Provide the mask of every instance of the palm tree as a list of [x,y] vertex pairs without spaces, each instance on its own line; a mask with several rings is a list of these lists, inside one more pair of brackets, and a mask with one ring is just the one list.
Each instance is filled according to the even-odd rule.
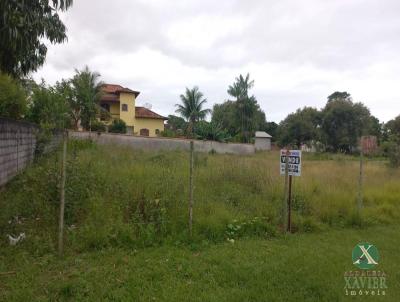
[[75,71],[76,73],[72,80],[72,85],[75,91],[76,99],[78,103],[81,108],[81,122],[83,126],[87,129],[91,130],[91,121],[102,108],[98,105],[102,94],[101,86],[104,84],[99,80],[100,74],[97,72],[93,72],[89,70],[88,66],[84,66],[86,67],[80,71],[76,69]]
[[237,110],[236,115],[240,123],[240,131],[242,136],[243,142],[249,142],[249,133],[254,113],[254,107],[257,102],[254,96],[249,96],[249,91],[254,85],[254,80],[250,80],[250,76],[248,72],[244,78],[240,73],[240,76],[236,78],[234,83],[228,87],[228,94],[236,98],[236,106]]
[[196,85],[193,89],[186,88],[185,94],[180,95],[180,98],[183,104],[176,104],[177,107],[176,112],[180,114],[184,118],[186,119],[189,124],[188,127],[188,135],[193,136],[194,124],[200,120],[204,120],[208,113],[212,111],[209,109],[203,109],[204,104],[208,101],[204,97],[203,93],[199,91],[199,89]]
[[236,78],[234,84],[229,86],[227,91],[231,96],[235,97],[237,101],[248,98],[248,92],[254,85],[254,80],[250,80],[250,76],[248,72],[245,78],[240,73],[240,76]]

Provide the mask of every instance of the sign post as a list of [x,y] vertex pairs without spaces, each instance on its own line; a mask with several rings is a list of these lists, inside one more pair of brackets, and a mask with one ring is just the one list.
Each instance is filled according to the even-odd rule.
[[[284,211],[283,220],[284,228],[287,232],[291,232],[291,209],[292,187],[292,176],[301,176],[301,150],[281,150],[280,155],[280,174],[285,176],[285,187],[283,213]],[[286,210],[287,212],[287,226],[286,223]]]

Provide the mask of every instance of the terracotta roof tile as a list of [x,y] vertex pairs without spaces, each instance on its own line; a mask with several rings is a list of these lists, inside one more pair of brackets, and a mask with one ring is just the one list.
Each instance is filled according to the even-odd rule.
[[102,88],[103,92],[107,93],[116,94],[121,93],[119,92],[131,93],[135,94],[136,98],[138,96],[140,92],[132,90],[128,88],[122,87],[121,85],[111,84],[103,84]]
[[102,95],[100,101],[113,102],[119,102],[119,99],[117,95],[115,94],[114,94],[107,93]]
[[144,107],[135,107],[135,116],[138,118],[147,118],[160,119],[167,120],[167,118],[160,115]]

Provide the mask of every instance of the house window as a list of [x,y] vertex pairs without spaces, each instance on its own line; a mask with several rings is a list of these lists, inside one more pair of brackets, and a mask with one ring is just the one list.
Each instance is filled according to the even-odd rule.
[[156,129],[155,132],[156,135],[159,135],[160,134],[160,130],[158,129]]
[[126,104],[122,104],[122,111],[128,111],[128,105]]

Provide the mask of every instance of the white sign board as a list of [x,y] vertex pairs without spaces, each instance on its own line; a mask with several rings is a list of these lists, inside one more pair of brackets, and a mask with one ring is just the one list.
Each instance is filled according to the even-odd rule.
[[[289,150],[289,156],[288,171],[288,175],[297,176],[301,176],[301,150]],[[286,160],[286,156],[287,150],[281,150],[280,153],[280,173],[281,175],[285,175]]]

